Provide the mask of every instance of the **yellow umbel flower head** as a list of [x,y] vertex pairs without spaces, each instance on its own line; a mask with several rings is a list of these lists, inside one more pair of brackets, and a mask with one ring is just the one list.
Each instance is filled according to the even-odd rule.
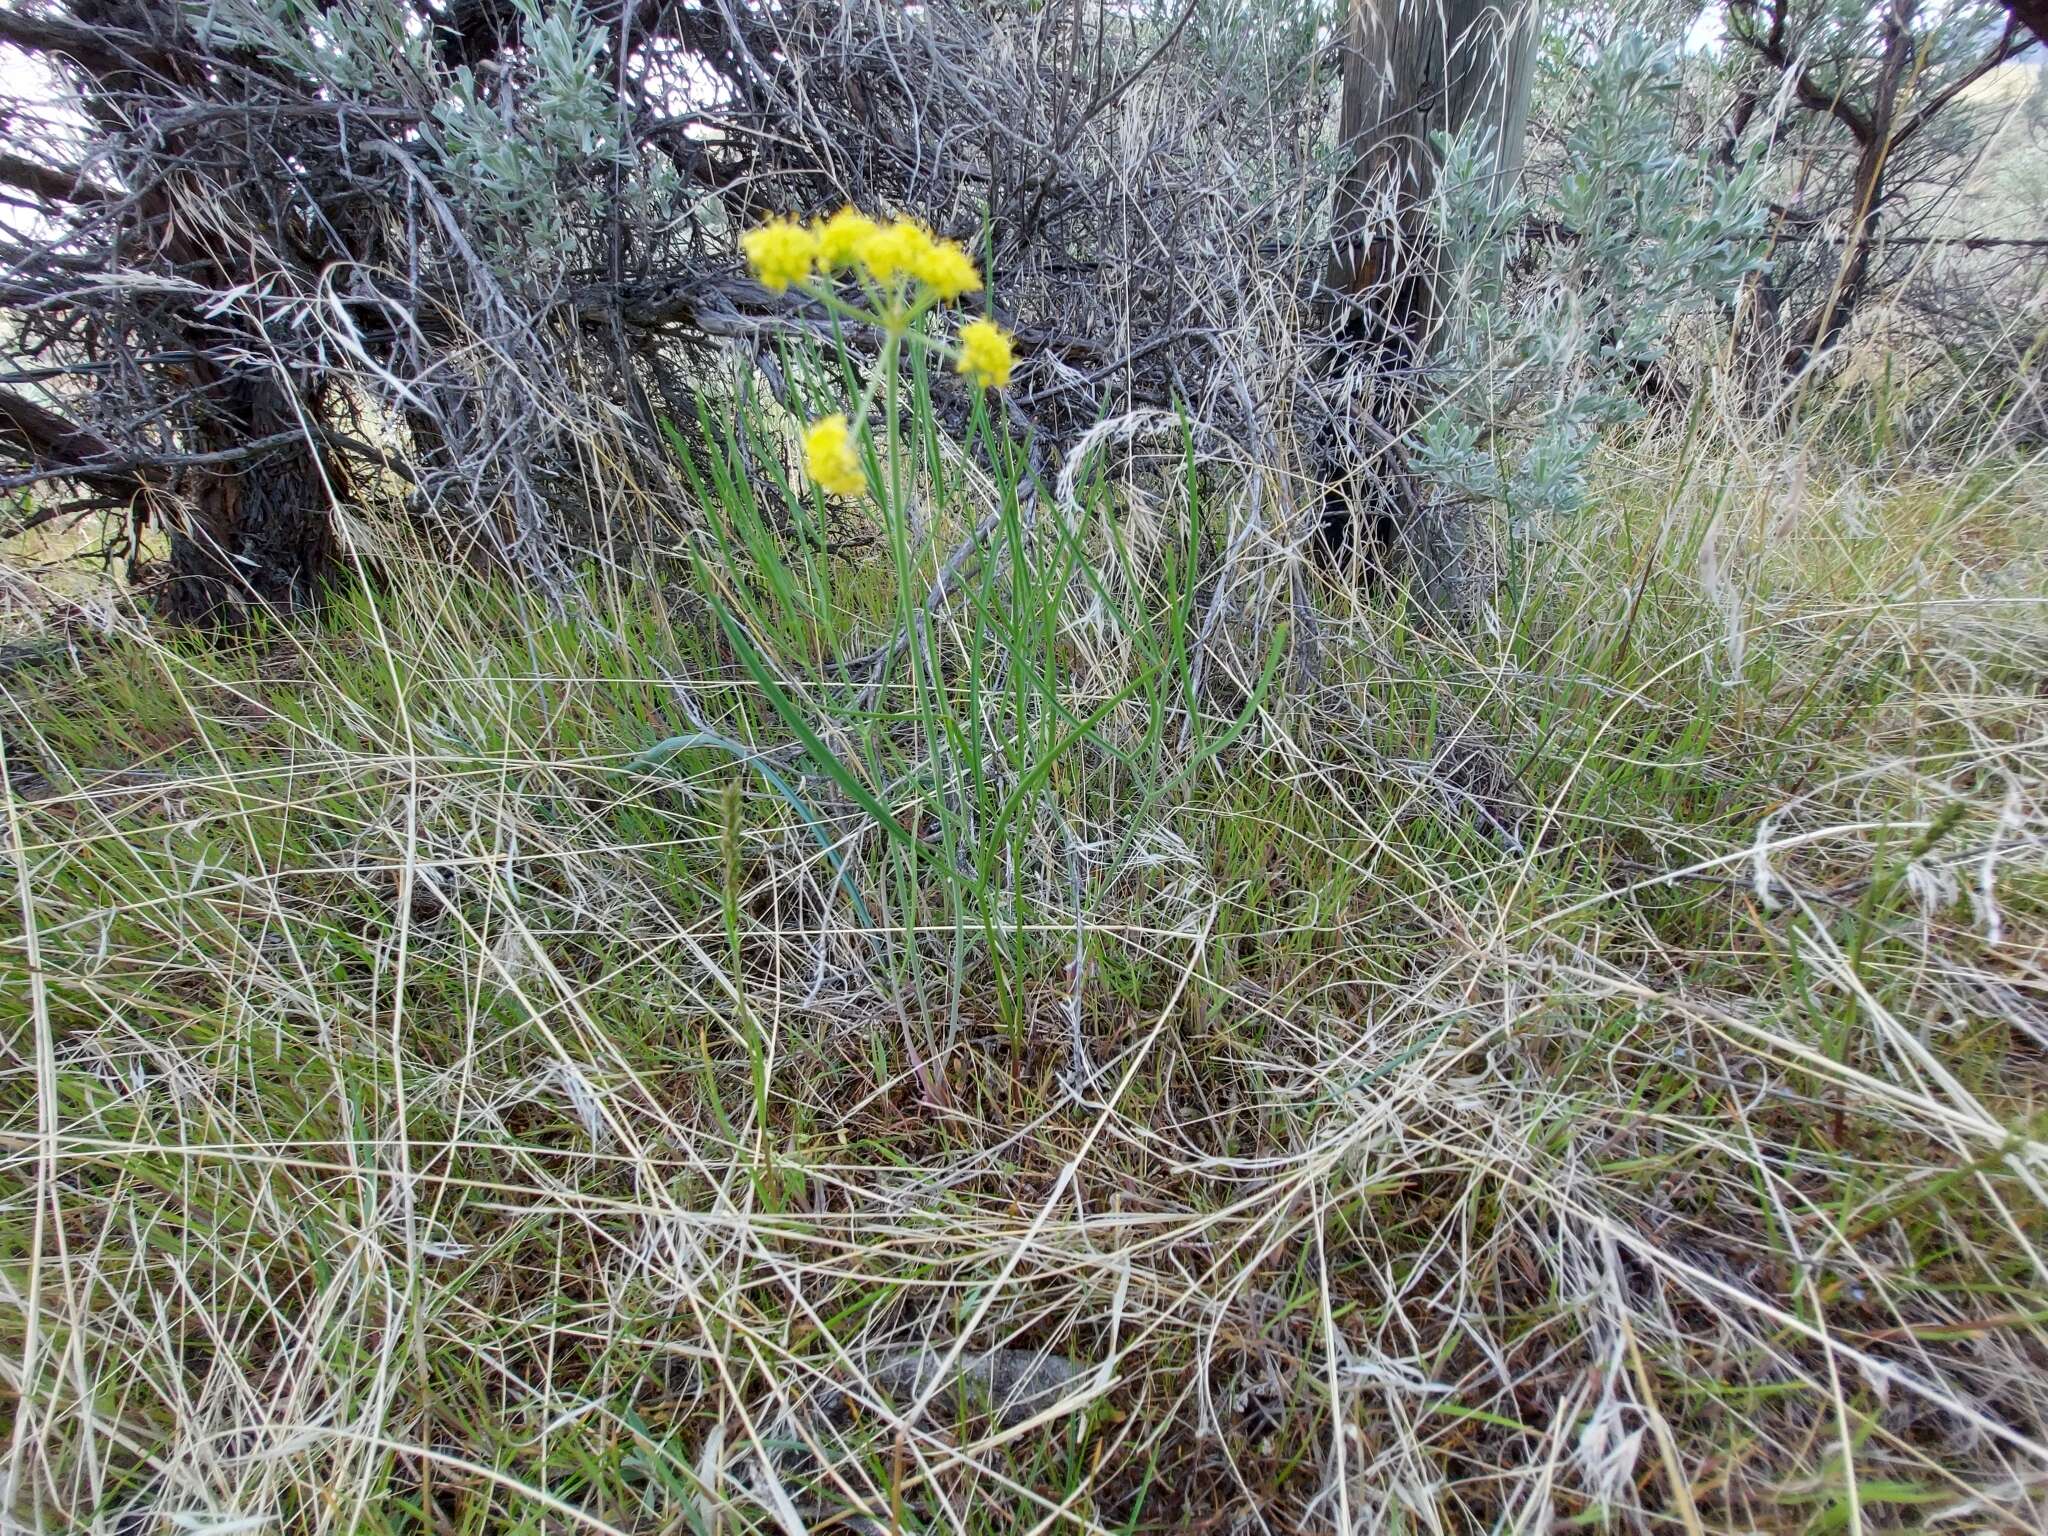
[[858,495],[866,489],[866,480],[846,416],[835,413],[810,425],[803,434],[807,473],[819,487],[830,494],[848,497]]
[[818,246],[819,265],[827,271],[838,270],[854,265],[859,259],[863,243],[878,232],[878,226],[873,219],[849,206],[842,209],[828,219],[814,225]]
[[1008,384],[1015,362],[1012,336],[994,321],[977,318],[961,326],[959,334],[961,355],[955,370],[982,388],[1003,388]]
[[950,303],[956,301],[964,294],[982,288],[981,277],[975,262],[960,244],[952,240],[929,241],[911,268],[912,275],[932,290],[940,301]]
[[870,277],[877,283],[886,286],[908,273],[913,273],[931,248],[931,237],[916,220],[900,217],[866,237],[858,246],[858,258]]
[[808,229],[790,218],[775,218],[741,235],[740,245],[755,278],[772,291],[779,292],[810,279],[820,240]]

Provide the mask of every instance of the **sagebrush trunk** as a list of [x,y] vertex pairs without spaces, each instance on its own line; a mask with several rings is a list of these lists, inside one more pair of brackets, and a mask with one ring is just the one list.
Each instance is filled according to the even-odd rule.
[[1818,308],[1801,326],[1781,362],[1786,375],[1797,376],[1846,335],[1862,303],[1870,275],[1884,205],[1887,164],[1902,127],[1899,120],[1902,95],[1915,68],[1922,47],[1911,26],[1918,8],[1917,0],[1893,0],[1879,22],[1884,51],[1866,115],[1854,124],[1859,151],[1853,179],[1852,220],[1836,275]]
[[[338,491],[335,465],[320,458],[309,444],[297,442],[266,449],[246,459],[182,470],[168,498],[169,555],[155,599],[164,616],[186,623],[230,623],[258,608],[282,612],[306,608],[316,600],[333,557],[332,502]],[[214,421],[201,436],[202,452],[230,452],[283,430],[284,414],[259,402],[232,421]]]
[[1817,357],[1831,349],[1852,326],[1865,295],[1878,240],[1880,212],[1884,199],[1884,158],[1882,144],[1866,147],[1857,170],[1857,216],[1834,280],[1819,309],[1804,322],[1783,356],[1780,366],[1786,375],[1796,377]]
[[1533,73],[1538,6],[1505,0],[1350,0],[1343,47],[1340,142],[1348,160],[1333,206],[1333,243],[1325,274],[1339,369],[1363,371],[1369,383],[1355,395],[1371,418],[1333,467],[1322,520],[1322,544],[1332,555],[1361,554],[1370,564],[1399,549],[1435,589],[1456,565],[1456,534],[1427,512],[1399,452],[1427,408],[1425,367],[1438,312],[1436,248],[1429,210],[1439,174],[1437,139],[1476,126],[1487,132],[1495,196],[1503,196],[1520,174]]

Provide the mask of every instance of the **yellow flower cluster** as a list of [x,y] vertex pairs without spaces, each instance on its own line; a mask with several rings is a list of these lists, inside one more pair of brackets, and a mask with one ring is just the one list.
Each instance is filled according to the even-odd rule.
[[959,334],[961,354],[955,368],[979,387],[1004,389],[1009,382],[1015,361],[1012,336],[994,321],[977,318],[961,326]]
[[806,430],[804,440],[806,468],[812,480],[828,493],[843,496],[859,495],[866,487],[866,479],[847,419],[843,414],[833,414],[814,423]]
[[874,220],[850,207],[846,207],[820,223],[814,223],[813,229],[818,239],[818,264],[824,271],[835,272],[853,265],[859,260],[862,248],[878,231]]
[[807,226],[788,218],[776,218],[741,235],[741,247],[756,278],[774,292],[855,268],[872,283],[887,288],[907,278],[925,287],[938,302],[951,303],[982,287],[981,275],[971,255],[956,241],[938,237],[917,220],[901,216],[884,224],[850,207]]
[[[740,236],[740,246],[756,279],[776,293],[800,286],[837,314],[882,326],[890,336],[880,366],[894,370],[900,346],[915,345],[953,357],[955,370],[979,388],[1003,388],[1009,384],[1016,362],[1012,335],[992,320],[978,317],[960,325],[956,347],[920,333],[915,322],[932,304],[952,304],[983,286],[981,271],[959,242],[941,238],[916,219],[900,216],[883,223],[849,206],[824,219],[803,223],[788,217],[773,218]],[[854,422],[839,413],[809,424],[803,436],[805,466],[810,479],[827,494],[850,497],[866,492],[867,478],[859,450],[859,434],[877,385],[871,378]],[[850,305],[829,286],[842,273],[856,273],[876,302],[872,310]]]
[[756,279],[773,291],[780,292],[809,279],[816,256],[818,243],[816,234],[790,219],[777,217],[741,235],[741,248]]

